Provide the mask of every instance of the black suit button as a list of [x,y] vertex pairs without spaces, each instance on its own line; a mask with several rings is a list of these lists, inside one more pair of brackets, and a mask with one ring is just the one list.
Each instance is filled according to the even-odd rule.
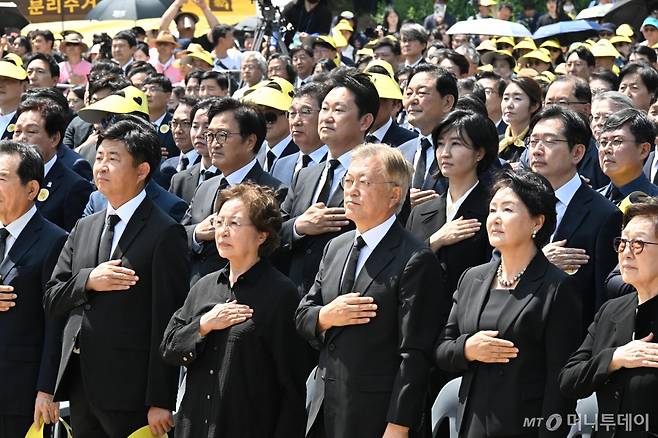
[[501,370],[498,372],[499,376],[503,376],[504,375],[504,371],[502,370]]
[[331,343],[328,346],[329,351],[333,351],[332,352],[334,351],[336,347],[335,348],[335,344]]
[[91,304],[84,304],[83,308],[84,308],[85,311],[87,311],[91,310],[91,306],[92,308]]
[[312,254],[312,250],[310,249],[308,249],[304,252],[309,255]]
[[614,399],[618,400],[620,396],[620,392],[619,391],[615,391],[614,394]]

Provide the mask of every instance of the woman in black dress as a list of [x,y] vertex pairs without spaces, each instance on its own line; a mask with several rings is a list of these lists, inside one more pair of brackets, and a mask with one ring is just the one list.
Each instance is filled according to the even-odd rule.
[[273,267],[266,258],[278,245],[278,230],[281,225],[281,215],[272,190],[249,183],[244,183],[220,192],[217,202],[218,211],[213,220],[218,254],[230,262],[224,269],[207,275],[193,286],[183,306],[172,317],[166,330],[161,347],[164,359],[169,363],[187,367],[186,390],[178,413],[175,431],[176,438],[226,438],[303,437],[305,424],[305,382],[307,371],[305,344],[295,331],[294,314],[299,300],[295,285]]
[[624,216],[624,229],[615,242],[622,279],[636,291],[603,303],[589,329],[585,341],[569,360],[560,376],[560,385],[563,392],[577,398],[585,398],[595,392],[598,403],[598,425],[595,437],[637,437],[658,436],[658,404],[655,399],[658,392],[658,306],[658,234],[658,201],[648,197],[640,203],[630,205]]
[[[446,326],[439,338],[436,354],[438,365],[446,371],[462,373],[457,423],[460,437],[508,437],[567,436],[567,416],[575,406],[575,401],[561,396],[558,386],[558,374],[569,356],[578,347],[581,314],[577,293],[569,276],[547,261],[540,248],[548,241],[556,225],[555,196],[549,182],[542,176],[524,170],[517,173],[507,170],[494,186],[486,224],[490,242],[501,254],[501,258],[467,270],[461,278],[453,299],[454,303]],[[529,424],[527,419],[543,418],[540,428],[537,420]],[[562,423],[557,424],[557,415]]]
[[436,156],[440,174],[448,179],[448,189],[445,193],[414,208],[407,222],[406,228],[418,238],[426,242],[436,254],[445,272],[448,286],[451,293],[455,291],[459,278],[467,268],[485,263],[490,260],[492,252],[484,225],[488,211],[489,190],[486,183],[480,180],[481,176],[490,169],[491,164],[497,159],[497,132],[494,124],[488,117],[471,111],[455,110],[447,115],[433,132],[433,140],[436,147]]

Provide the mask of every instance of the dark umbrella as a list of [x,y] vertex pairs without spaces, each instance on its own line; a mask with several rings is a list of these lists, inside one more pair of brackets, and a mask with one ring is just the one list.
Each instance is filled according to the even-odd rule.
[[87,14],[86,18],[92,20],[136,20],[162,17],[165,12],[172,2],[172,0],[102,0]]
[[581,42],[589,37],[598,35],[599,30],[601,30],[601,26],[596,22],[581,20],[574,20],[572,21],[564,21],[540,27],[533,35],[533,40],[544,40],[550,38],[557,38],[562,46],[567,46],[574,42]]
[[30,23],[22,14],[19,10],[15,3],[11,2],[0,2],[0,28],[14,28],[21,29]]
[[629,25],[638,32],[644,19],[648,16],[650,11],[652,11],[658,7],[658,0],[620,0],[608,11],[604,17],[604,21],[613,23],[620,25],[625,23]]

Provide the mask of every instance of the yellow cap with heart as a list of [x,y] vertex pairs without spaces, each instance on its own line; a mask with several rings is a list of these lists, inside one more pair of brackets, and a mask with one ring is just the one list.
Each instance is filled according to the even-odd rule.
[[0,77],[4,77],[17,80],[22,81],[27,79],[27,73],[23,67],[19,66],[12,62],[3,59],[0,63]]
[[133,99],[120,94],[115,94],[106,97],[82,109],[78,113],[80,118],[89,123],[97,123],[111,115],[120,114],[130,114],[134,112],[143,112],[143,108]]
[[368,63],[364,71],[364,72],[368,73],[370,68],[372,67],[379,66],[385,69],[388,73],[391,78],[395,77],[395,73],[393,68],[391,64],[384,60],[379,59],[375,59]]
[[140,109],[139,111],[143,113],[148,116],[149,114],[148,101],[145,93],[141,90],[131,85],[121,90],[127,99],[129,98],[139,105]]

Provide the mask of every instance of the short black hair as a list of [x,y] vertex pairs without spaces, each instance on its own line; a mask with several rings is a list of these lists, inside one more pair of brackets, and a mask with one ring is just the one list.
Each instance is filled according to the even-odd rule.
[[109,75],[124,76],[124,72],[122,68],[116,63],[108,59],[103,59],[93,62],[90,72],[88,76],[88,81],[90,84],[96,81],[99,77]]
[[[591,74],[589,78],[590,82],[594,80],[600,80],[606,82],[610,85],[610,90],[617,90],[619,86],[619,79],[617,75],[610,70],[599,70]],[[655,51],[652,49],[650,51],[655,55]]]
[[205,72],[202,70],[195,69],[190,71],[186,74],[184,81],[186,85],[188,83],[190,79],[195,79],[199,82],[201,81],[201,77]]
[[373,123],[379,110],[379,104],[380,102],[378,92],[367,74],[361,73],[357,73],[352,69],[340,69],[332,72],[331,79],[331,85],[333,88],[340,87],[346,88],[353,96],[356,105],[358,109],[358,116],[360,118],[367,114],[373,114]]
[[220,97],[212,96],[213,97],[208,97],[198,100],[196,104],[194,105],[190,114],[190,119],[193,120],[198,110],[208,110],[214,103],[220,99]]
[[144,162],[149,164],[150,169],[146,179],[145,184],[149,181],[153,173],[159,166],[161,158],[161,148],[158,136],[153,126],[147,121],[135,116],[129,115],[122,115],[113,117],[113,122],[103,131],[99,135],[97,143],[97,148],[105,140],[117,140],[124,143],[129,154],[132,156],[135,167]]
[[595,58],[591,51],[586,47],[582,46],[578,46],[578,47],[568,52],[567,59],[571,54],[576,53],[578,57],[582,60],[586,61],[589,67],[595,67]]
[[553,119],[559,119],[563,125],[561,134],[566,138],[570,152],[578,144],[582,144],[587,148],[591,139],[592,133],[588,122],[582,113],[557,105],[549,105],[534,115],[530,123],[528,132],[531,133],[538,122],[542,120]]
[[145,73],[148,75],[157,74],[157,70],[150,63],[143,61],[135,61],[129,65],[126,70],[126,76],[129,78],[137,74],[141,73]]
[[149,85],[156,85],[163,89],[164,93],[165,92],[171,93],[173,89],[170,79],[164,75],[159,73],[155,73],[150,75],[146,77],[142,85],[142,86]]
[[473,95],[484,103],[486,103],[486,92],[483,86],[477,82],[477,81],[473,76],[461,79],[458,80],[458,89],[460,93],[460,98],[461,98],[468,94],[472,94]]
[[[199,102],[199,98],[195,96],[184,95],[179,97],[178,98],[178,105],[183,105],[188,106],[192,108]],[[183,88],[181,87],[176,87],[179,88]]]
[[146,32],[144,28],[140,26],[135,26],[130,29],[130,31],[135,35],[136,39],[137,37],[142,36],[146,37]]
[[126,87],[132,85],[129,81],[122,76],[107,75],[105,76],[99,76],[96,80],[92,82],[90,81],[88,85],[88,94],[90,97],[97,92],[103,89],[109,89],[111,93],[113,93]]
[[322,102],[331,88],[327,84],[319,82],[310,82],[303,85],[295,91],[294,98],[297,98],[307,96],[314,99],[317,103],[319,108],[321,106]]
[[114,35],[113,40],[123,40],[127,42],[130,47],[135,47],[137,43],[137,41],[134,33],[130,30],[123,30]]
[[[62,114],[66,125],[70,122],[74,115],[69,106],[67,98],[56,88],[37,88],[26,90],[21,97],[21,103],[29,98],[41,98],[49,100],[61,107]],[[84,87],[82,87],[82,96],[78,96],[82,99],[84,95]],[[76,92],[72,88],[70,92]]]
[[35,180],[42,188],[44,181],[44,162],[39,150],[36,146],[21,142],[10,140],[2,140],[0,143],[0,154],[17,155],[21,158],[18,166],[17,173],[21,183],[24,187],[28,182]]
[[649,143],[653,145],[656,136],[656,132],[654,124],[645,113],[633,108],[628,108],[616,112],[609,116],[601,129],[601,133],[607,132],[620,129],[628,124],[631,134],[635,137],[635,142],[639,144],[644,143]]
[[488,117],[488,111],[485,104],[482,100],[471,93],[461,96],[457,101],[454,107],[454,110],[466,110],[478,113]]
[[219,39],[224,37],[228,34],[233,32],[233,27],[229,25],[224,24],[220,24],[212,28],[211,35],[213,44],[216,45]]
[[463,55],[451,49],[443,48],[445,49],[439,49],[438,56],[439,64],[443,59],[447,59],[456,64],[459,69],[460,75],[464,75],[468,74],[470,68],[470,64],[467,58]]
[[390,38],[383,37],[378,39],[372,47],[373,52],[374,51],[383,47],[389,47],[394,54],[399,56],[401,54],[401,50],[399,42]]
[[40,114],[44,120],[45,129],[48,135],[52,137],[56,134],[60,134],[60,142],[62,141],[67,125],[67,114],[62,107],[50,99],[42,97],[29,97],[20,103],[17,110],[17,114],[19,115],[27,111],[34,111],[40,113]]
[[496,91],[498,95],[502,97],[502,96],[507,85],[507,82],[498,74],[493,71],[482,71],[475,74],[476,80],[486,79],[490,79],[496,81],[495,91]]
[[37,60],[41,60],[45,62],[48,66],[51,77],[60,77],[60,69],[58,64],[54,57],[50,55],[41,53],[33,53],[27,60],[24,65],[25,65],[26,70],[31,62]]
[[253,149],[254,155],[258,152],[266,136],[267,127],[265,119],[261,112],[255,106],[230,97],[223,97],[214,100],[208,111],[208,121],[211,122],[214,117],[221,113],[227,112],[231,112],[239,126],[240,134],[243,139],[252,134],[256,136],[256,142]]
[[457,80],[454,75],[447,70],[434,64],[420,64],[414,68],[410,74],[408,81],[410,82],[414,75],[421,73],[428,73],[436,79],[436,89],[441,96],[445,96],[450,95],[454,97],[455,104],[459,96]]
[[217,71],[210,70],[202,73],[198,78],[199,84],[205,80],[214,80],[221,89],[224,90],[228,89],[230,85],[229,79],[227,75],[221,72]]
[[136,45],[136,51],[140,51],[146,56],[150,56],[149,51],[149,46],[145,42],[139,41],[138,41]]
[[576,76],[566,75],[558,75],[552,83],[547,87],[549,88],[556,83],[570,83],[574,88],[574,95],[578,102],[587,103],[591,103],[592,97],[591,89],[588,82],[581,78]]
[[652,67],[644,63],[638,62],[634,62],[626,65],[621,71],[619,76],[620,84],[626,75],[631,74],[637,74],[651,95],[655,95],[658,90],[658,72]]
[[556,227],[557,220],[555,207],[557,200],[553,188],[547,179],[539,174],[521,168],[516,171],[509,169],[505,169],[498,174],[498,178],[493,187],[492,198],[498,190],[509,188],[517,195],[528,210],[531,217],[544,216],[544,222],[541,228],[537,233],[534,242],[537,248],[541,248],[550,241],[550,237],[553,233]]
[[296,53],[302,51],[306,52],[307,55],[312,58],[313,56],[313,52],[310,47],[304,45],[300,45],[292,48],[289,51],[290,57],[294,57]]
[[530,105],[538,105],[536,112],[542,107],[543,101],[543,92],[541,87],[535,79],[527,77],[517,77],[510,80],[508,87],[513,84],[519,87],[528,97],[530,101]]
[[[651,64],[655,64],[658,60],[658,56],[655,50],[647,46],[639,45],[635,45],[631,50],[630,54],[636,53],[640,55],[646,56]],[[639,61],[634,61],[637,62]]]
[[39,29],[34,31],[30,32],[30,35],[31,39],[35,39],[36,37],[41,36],[47,41],[54,43],[55,39],[54,35],[50,30],[44,29]]
[[498,156],[498,133],[495,124],[490,120],[486,114],[468,110],[460,109],[456,109],[446,115],[432,132],[432,140],[435,145],[439,137],[447,131],[456,130],[459,136],[463,139],[468,138],[471,146],[475,149],[483,149],[484,155],[477,166],[477,172],[479,176],[489,169],[491,165]]
[[273,53],[267,61],[269,66],[270,61],[278,59],[284,62],[287,76],[290,78],[290,82],[294,83],[297,76],[296,72],[293,67],[291,57],[280,53]]

